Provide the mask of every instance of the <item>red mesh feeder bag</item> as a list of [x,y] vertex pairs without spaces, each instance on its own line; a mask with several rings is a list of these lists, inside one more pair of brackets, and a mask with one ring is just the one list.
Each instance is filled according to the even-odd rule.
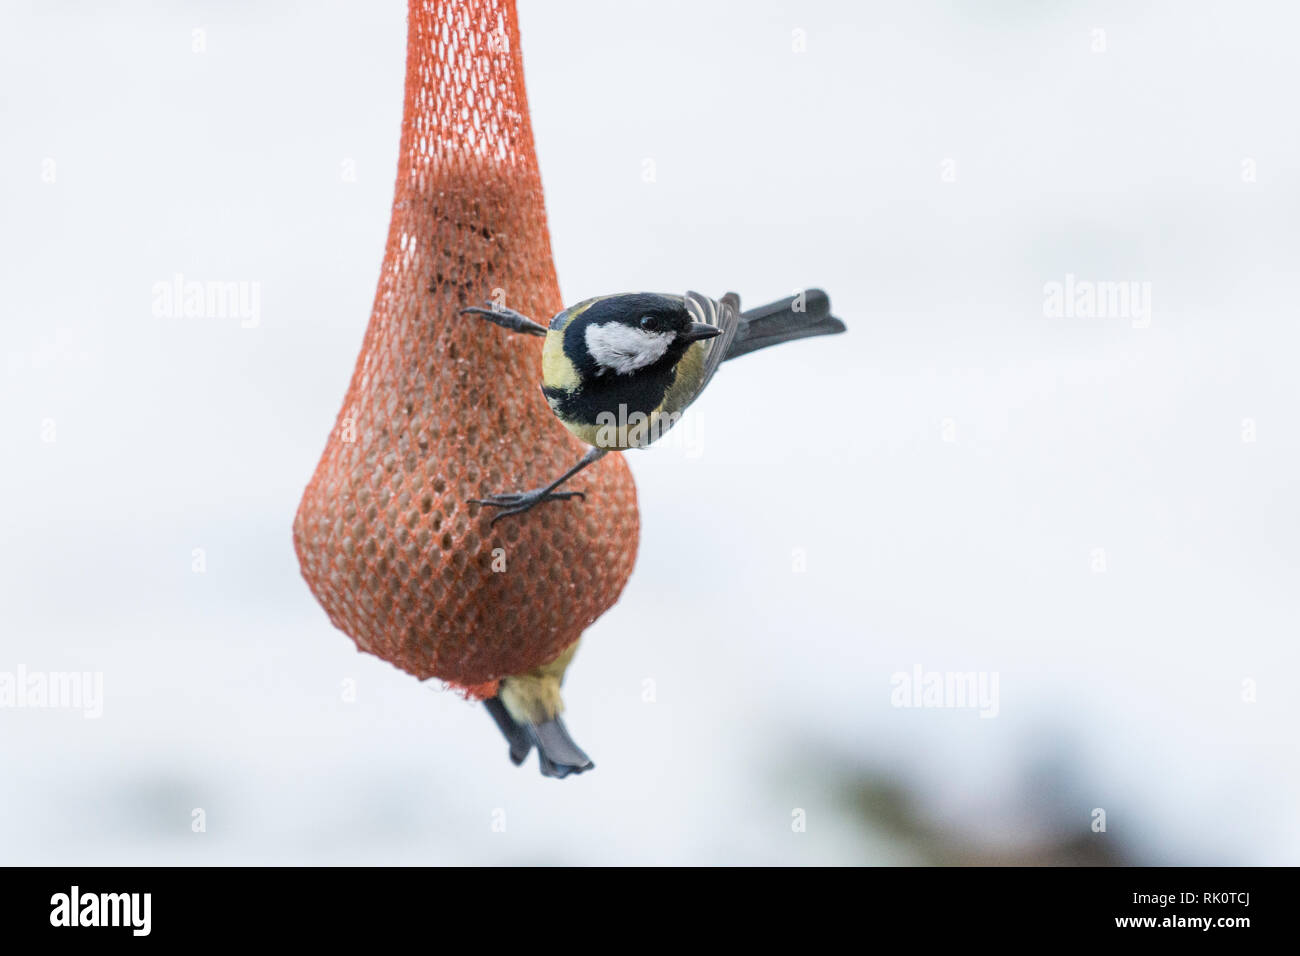
[[407,67],[400,158],[390,229],[373,311],[344,405],[295,517],[294,540],[303,575],[332,622],[366,650],[423,679],[438,678],[485,697],[495,692],[495,681],[553,660],[616,600],[633,566],[639,528],[634,485],[622,455],[611,453],[572,483],[587,499],[551,502],[489,528],[492,511],[469,499],[544,485],[568,469],[587,449],[553,417],[539,389],[541,338],[513,334],[457,311],[493,296],[543,322],[561,308],[524,86],[516,13],[512,0],[412,1],[409,13]]

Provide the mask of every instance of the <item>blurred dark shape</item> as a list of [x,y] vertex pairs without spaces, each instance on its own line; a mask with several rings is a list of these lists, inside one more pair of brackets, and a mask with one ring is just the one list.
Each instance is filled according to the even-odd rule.
[[919,855],[926,864],[940,866],[1117,866],[1134,865],[1128,854],[1113,834],[1095,834],[1086,826],[1086,818],[1074,829],[1059,824],[1045,830],[1036,819],[1032,837],[1020,844],[1001,846],[960,827],[947,827],[928,819],[916,810],[921,802],[918,795],[896,780],[881,776],[868,775],[843,782],[849,791],[845,794],[866,826],[900,841]]
[[904,853],[926,866],[1142,866],[1154,862],[1140,857],[1130,840],[1114,830],[1094,832],[1094,808],[1103,807],[1109,815],[1129,818],[1122,799],[1109,784],[1086,777],[1088,765],[1066,728],[1042,728],[1036,738],[1023,741],[1018,748],[1019,765],[989,781],[1001,797],[963,802],[960,812],[951,810],[953,790],[938,793],[933,785],[921,783],[921,757],[914,766],[893,756],[833,753],[806,741],[794,751],[810,754],[813,762],[804,768],[809,779],[821,779],[835,808],[858,821],[868,836],[894,841]]

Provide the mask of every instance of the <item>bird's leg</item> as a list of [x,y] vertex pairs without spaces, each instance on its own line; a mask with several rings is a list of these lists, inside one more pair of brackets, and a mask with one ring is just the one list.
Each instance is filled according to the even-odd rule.
[[607,449],[592,447],[581,460],[557,479],[544,487],[523,492],[496,494],[483,499],[470,499],[475,502],[504,509],[492,518],[492,526],[503,517],[524,513],[544,501],[551,500],[561,500],[577,497],[586,499],[584,492],[558,492],[554,490],[587,466],[598,460],[606,453]]
[[513,310],[489,301],[489,308],[469,307],[460,310],[460,314],[475,314],[483,316],[487,321],[515,332],[541,336],[545,336],[548,332],[546,327]]

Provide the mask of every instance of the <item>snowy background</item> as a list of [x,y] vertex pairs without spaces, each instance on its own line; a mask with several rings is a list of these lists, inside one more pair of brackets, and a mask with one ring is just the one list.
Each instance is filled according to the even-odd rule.
[[[8,3],[0,26],[0,670],[103,672],[103,718],[68,710],[0,708],[0,863],[811,863],[1030,862],[1299,863],[1300,495],[1300,393],[1294,374],[1300,289],[1300,125],[1295,124],[1294,4],[1132,3],[521,2],[522,44],[556,260],[566,301],[624,289],[739,291],[749,305],[821,284],[851,332],[760,354],[726,367],[692,414],[695,444],[630,454],[644,515],[639,563],[620,603],[591,629],[566,685],[569,725],[598,770],[560,783],[513,766],[483,710],[361,654],[330,625],[299,576],[289,526],[347,385],[375,291],[396,167],[405,49],[405,3],[212,3]],[[914,669],[997,673],[999,713],[891,706],[891,675]],[[174,276],[259,284],[260,320],[156,318],[152,288]],[[1151,320],[1045,316],[1044,285],[1077,280],[1150,283]]]

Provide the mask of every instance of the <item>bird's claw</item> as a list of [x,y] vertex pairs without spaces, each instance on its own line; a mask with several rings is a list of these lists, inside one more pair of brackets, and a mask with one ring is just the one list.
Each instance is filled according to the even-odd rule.
[[518,333],[542,336],[547,335],[547,328],[522,314],[488,299],[487,308],[470,306],[458,310],[460,315],[470,314],[482,316],[485,321]]
[[505,517],[525,513],[544,501],[577,498],[585,500],[585,493],[580,491],[557,492],[553,491],[530,491],[526,492],[508,493],[492,495],[482,499],[469,499],[474,503],[504,509],[493,517],[490,526]]

